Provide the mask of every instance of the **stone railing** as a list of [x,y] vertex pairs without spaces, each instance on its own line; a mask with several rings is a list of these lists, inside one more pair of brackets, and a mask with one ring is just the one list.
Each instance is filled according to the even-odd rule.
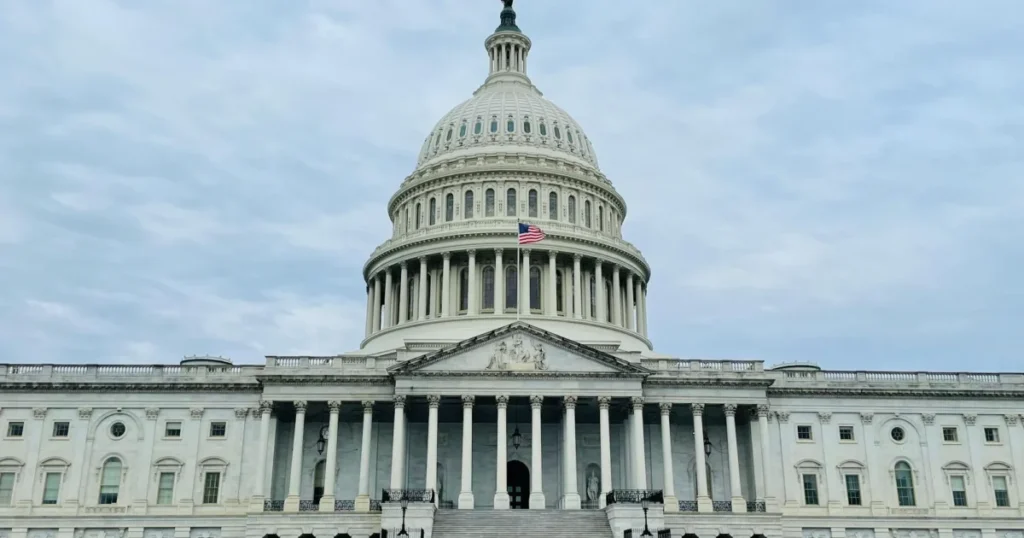
[[398,361],[394,358],[383,358],[368,356],[341,356],[319,357],[293,357],[267,356],[265,373],[281,373],[274,371],[289,370],[301,371],[318,370],[331,370],[337,373],[352,373],[370,371],[381,374]]
[[255,376],[263,370],[263,366],[211,366],[199,365],[195,366],[163,365],[112,365],[10,364],[0,364],[0,381],[71,382],[106,381],[123,381],[170,380],[188,382],[237,380],[241,382],[248,381],[255,381]]
[[641,359],[641,366],[658,373],[673,375],[699,374],[703,375],[712,374],[764,374],[763,361],[745,360],[714,360],[692,359]]
[[877,386],[902,386],[914,388],[956,388],[960,387],[983,388],[993,388],[1010,385],[1024,385],[1024,374],[1019,373],[925,372],[873,371],[787,370],[768,371],[776,380],[774,387],[796,387],[808,384],[832,386],[859,385],[868,387]]

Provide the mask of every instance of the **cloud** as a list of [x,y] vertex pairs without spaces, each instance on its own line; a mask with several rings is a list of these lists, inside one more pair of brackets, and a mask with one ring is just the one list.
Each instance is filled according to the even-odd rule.
[[[829,7],[682,2],[576,2],[517,2],[520,25],[534,41],[529,68],[537,86],[584,125],[605,171],[630,205],[624,230],[653,264],[649,320],[657,350],[672,355],[818,361],[829,367],[962,369],[965,355],[978,370],[1015,368],[1015,320],[1024,315],[1024,286],[1016,270],[1024,259],[1024,164],[1018,147],[1024,136],[1024,77],[1020,10],[1008,0],[968,6],[957,2],[865,2]],[[482,42],[497,23],[497,6],[472,0],[278,3],[158,1],[141,6],[98,0],[89,3],[41,2],[11,5],[0,24],[0,148],[0,279],[7,284],[0,292],[0,351],[12,361],[105,362],[174,361],[186,354],[223,354],[258,363],[262,354],[331,353],[355,349],[362,337],[365,298],[360,269],[370,251],[391,235],[386,200],[412,170],[421,143],[434,122],[481,84],[486,66]]]

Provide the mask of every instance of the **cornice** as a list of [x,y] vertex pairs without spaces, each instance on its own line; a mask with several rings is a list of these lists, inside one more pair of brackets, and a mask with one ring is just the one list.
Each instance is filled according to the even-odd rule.
[[216,383],[212,382],[198,383],[188,383],[160,381],[149,382],[138,380],[131,382],[116,383],[104,382],[74,382],[60,381],[56,382],[40,381],[10,381],[0,382],[0,391],[57,391],[80,392],[129,392],[133,391],[150,392],[246,392],[259,393],[262,389],[259,383]]
[[704,387],[712,386],[723,387],[738,387],[766,389],[773,384],[774,380],[762,378],[757,379],[743,378],[727,378],[707,377],[691,378],[659,377],[655,375],[647,378],[644,384],[646,386],[671,386]]
[[492,378],[529,378],[533,379],[542,378],[560,379],[567,378],[592,378],[615,379],[643,379],[646,375],[620,372],[566,372],[562,371],[550,372],[515,372],[503,371],[499,372],[485,371],[415,371],[393,375],[395,379],[418,378],[426,377],[463,378],[479,377]]
[[310,372],[306,374],[289,374],[256,376],[260,381],[267,384],[325,385],[393,385],[392,377],[385,375],[371,376],[333,375]]
[[890,388],[864,387],[773,387],[768,390],[768,396],[805,396],[891,398],[895,397],[912,398],[960,398],[983,399],[1024,399],[1024,389],[955,389],[933,388],[919,389],[894,387]]

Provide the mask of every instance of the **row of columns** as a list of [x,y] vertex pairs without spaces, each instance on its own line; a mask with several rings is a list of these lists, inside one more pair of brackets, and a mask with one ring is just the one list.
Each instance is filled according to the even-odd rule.
[[[427,257],[418,257],[417,311],[410,317],[409,261],[399,262],[399,283],[394,285],[392,268],[386,268],[372,277],[372,284],[367,286],[366,337],[395,325],[427,320],[427,277],[430,270]],[[647,336],[647,292],[645,282],[631,272],[622,270],[619,265],[611,263],[611,312],[607,311],[608,302],[604,281],[603,268],[608,262],[593,258],[593,278],[599,284],[594,286],[595,315],[598,320],[607,320],[611,323]],[[590,304],[584,304],[584,281],[582,271],[582,256],[574,253],[572,269],[571,316],[575,319],[585,319],[584,308],[589,309]],[[440,276],[440,318],[452,317],[452,283],[451,252],[443,252]],[[467,315],[479,315],[481,303],[477,275],[477,251],[472,249],[466,251],[468,275],[468,302]],[[494,279],[493,314],[505,314],[504,251],[499,248],[494,250]],[[557,316],[557,251],[548,250],[548,281],[546,286],[544,315]],[[517,290],[518,312],[522,315],[530,315],[530,271],[520,269]],[[531,267],[531,249],[521,249],[521,268],[525,269]],[[395,300],[397,286],[397,312],[393,312]]]

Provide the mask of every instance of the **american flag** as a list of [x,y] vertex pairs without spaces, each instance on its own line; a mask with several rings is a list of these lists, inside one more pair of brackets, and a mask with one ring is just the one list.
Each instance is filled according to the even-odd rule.
[[527,244],[539,242],[546,237],[545,233],[538,227],[532,224],[520,223],[519,222],[518,227],[519,232],[518,241],[519,244]]

